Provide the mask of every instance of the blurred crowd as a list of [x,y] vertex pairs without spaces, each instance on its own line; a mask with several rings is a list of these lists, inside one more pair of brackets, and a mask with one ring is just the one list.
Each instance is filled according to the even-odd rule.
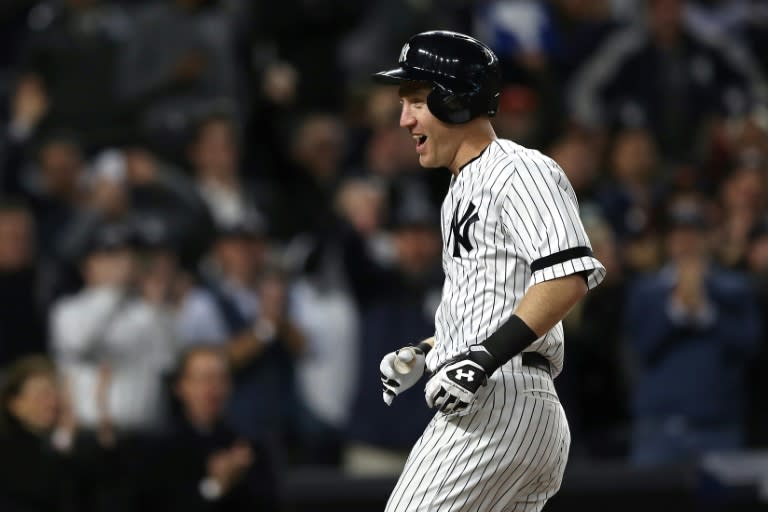
[[490,44],[501,58],[504,83],[495,128],[499,136],[542,150],[561,164],[577,192],[584,224],[608,277],[566,318],[566,363],[556,383],[573,430],[572,458],[616,458],[641,467],[693,462],[705,452],[768,448],[768,376],[768,120],[768,6],[760,0],[281,0],[2,0],[0,19],[0,510],[273,510],[282,502],[280,477],[293,467],[322,465],[357,474],[395,474],[431,416],[420,393],[402,394],[389,409],[382,402],[378,366],[382,354],[430,336],[441,289],[439,210],[450,173],[419,168],[412,140],[398,125],[399,101],[394,90],[371,85],[369,73],[392,65],[408,36],[426,29],[451,29],[475,35]]

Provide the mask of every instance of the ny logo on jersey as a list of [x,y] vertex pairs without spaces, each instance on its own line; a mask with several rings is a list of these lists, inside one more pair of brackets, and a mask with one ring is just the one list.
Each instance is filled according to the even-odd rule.
[[455,376],[456,380],[462,380],[464,377],[468,382],[472,382],[474,380],[474,376],[475,372],[473,370],[469,370],[465,373],[463,369],[458,369],[460,370],[456,371]]
[[467,209],[460,219],[458,218],[460,202],[457,205],[452,217],[451,228],[446,245],[450,243],[451,237],[453,237],[453,257],[460,257],[461,255],[459,246],[463,247],[467,252],[471,252],[474,248],[470,242],[468,232],[471,225],[479,220],[479,216],[476,211],[476,206],[470,201]]

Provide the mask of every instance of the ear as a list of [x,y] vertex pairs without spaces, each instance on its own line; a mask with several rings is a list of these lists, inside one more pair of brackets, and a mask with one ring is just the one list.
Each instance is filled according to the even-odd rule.
[[459,124],[467,122],[472,118],[472,112],[470,106],[471,94],[467,93],[456,93],[437,83],[433,90],[429,95],[427,99],[427,104],[431,112],[436,118],[445,123],[452,124]]

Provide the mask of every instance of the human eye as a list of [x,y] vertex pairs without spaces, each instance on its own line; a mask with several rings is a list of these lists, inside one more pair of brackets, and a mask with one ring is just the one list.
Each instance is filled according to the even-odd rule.
[[426,102],[426,98],[422,96],[415,96],[411,98],[410,97],[409,101],[413,106],[418,108],[423,106]]

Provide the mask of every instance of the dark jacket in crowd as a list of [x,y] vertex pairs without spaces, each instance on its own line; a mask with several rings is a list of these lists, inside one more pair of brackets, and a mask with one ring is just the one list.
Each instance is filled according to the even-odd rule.
[[656,274],[639,279],[630,286],[626,310],[626,333],[638,365],[632,408],[637,418],[660,418],[677,415],[692,423],[710,426],[728,424],[743,425],[745,409],[745,375],[750,358],[754,355],[760,341],[760,326],[755,298],[745,275],[712,267],[704,284],[712,309],[712,321],[705,323],[678,323],[669,315],[669,303],[676,281],[674,268],[666,267]]
[[37,272],[32,267],[20,270],[5,272],[0,271],[0,368],[4,367],[22,355],[36,353],[43,353],[46,349],[46,338],[45,317],[38,301],[37,293]]
[[16,419],[5,417],[0,434],[0,509],[4,512],[87,512],[105,510],[99,506],[102,490],[109,489],[114,476],[109,451],[101,449],[95,441],[81,436],[76,439],[70,451],[62,452],[53,448],[49,436],[39,436],[26,429]]
[[185,419],[178,417],[166,434],[149,443],[147,455],[152,462],[143,466],[151,468],[142,476],[147,479],[141,486],[140,510],[161,512],[197,512],[274,511],[279,510],[279,499],[278,482],[275,458],[266,446],[251,441],[254,461],[246,474],[227,492],[217,500],[208,500],[201,494],[200,485],[207,475],[207,460],[213,453],[229,448],[237,441],[243,439],[223,422],[219,423],[210,431],[204,432],[197,429]]

